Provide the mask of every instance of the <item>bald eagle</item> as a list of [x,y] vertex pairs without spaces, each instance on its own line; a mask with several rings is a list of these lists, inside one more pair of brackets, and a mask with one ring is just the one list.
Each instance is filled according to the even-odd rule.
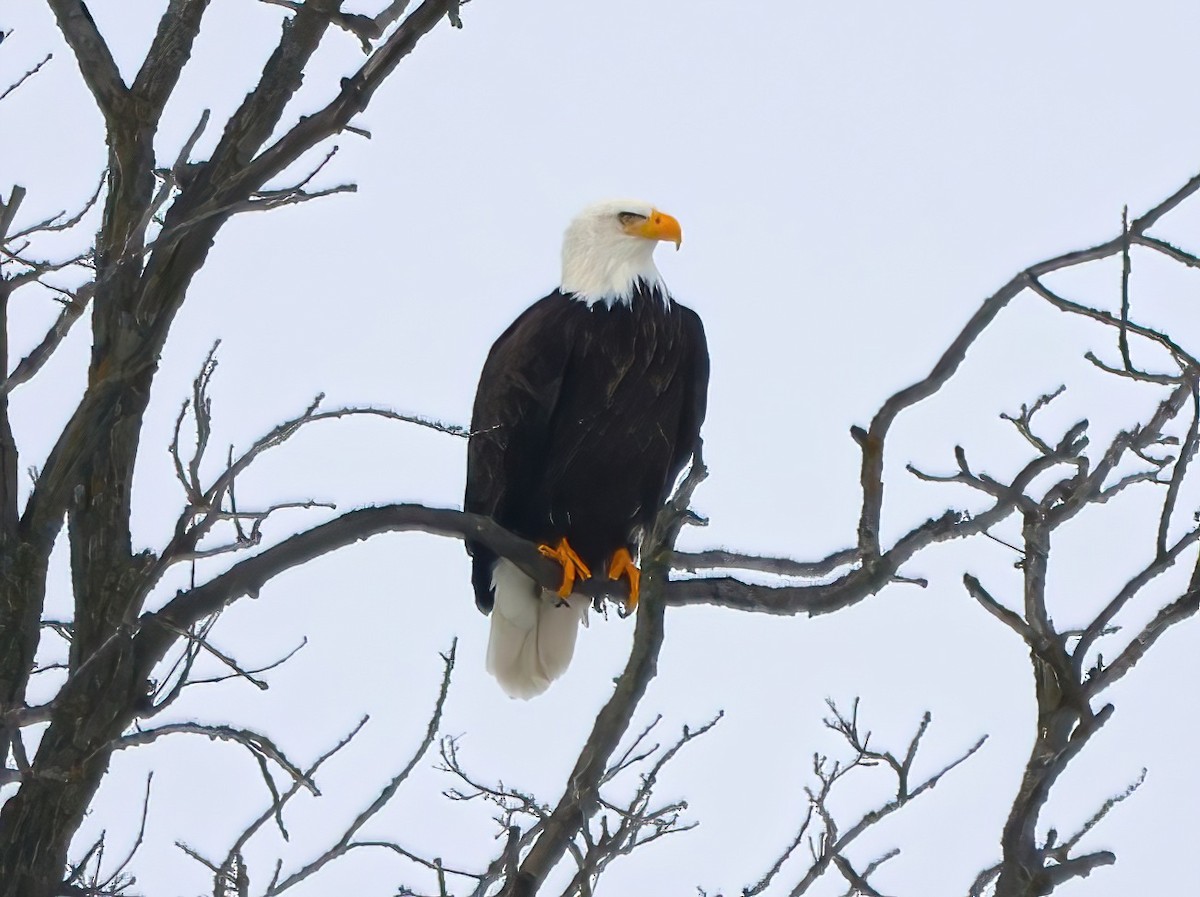
[[563,565],[563,580],[557,592],[544,590],[512,564],[479,543],[468,542],[476,604],[491,620],[486,666],[509,696],[527,699],[543,692],[567,667],[590,600],[574,592],[575,583],[594,575],[630,582],[629,611],[637,606],[640,572],[634,561],[640,541],[697,444],[706,406],[709,362],[703,325],[696,313],[673,300],[652,258],[658,241],[682,242],[679,221],[642,201],[610,201],[588,207],[569,224],[563,240],[561,286],[523,312],[493,345],[482,370],[474,405],[468,451],[465,511],[487,515],[506,528],[539,544],[541,551]]

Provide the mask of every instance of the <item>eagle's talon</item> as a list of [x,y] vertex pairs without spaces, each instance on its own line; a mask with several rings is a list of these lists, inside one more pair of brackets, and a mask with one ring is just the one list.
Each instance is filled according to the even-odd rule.
[[565,601],[573,592],[576,579],[585,580],[591,577],[591,571],[570,545],[564,536],[555,548],[545,544],[539,545],[538,549],[541,554],[558,562],[563,567],[563,580],[557,592],[558,596]]
[[617,580],[623,576],[627,577],[629,584],[629,597],[624,603],[623,616],[627,616],[635,612],[639,602],[640,580],[640,570],[634,563],[631,555],[627,548],[621,547],[614,553],[608,569],[608,579]]

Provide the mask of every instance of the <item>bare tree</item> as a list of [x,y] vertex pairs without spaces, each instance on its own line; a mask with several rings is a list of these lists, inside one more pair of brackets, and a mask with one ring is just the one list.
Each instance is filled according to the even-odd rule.
[[[0,812],[0,894],[39,897],[62,891],[68,846],[124,733],[135,719],[153,712],[150,673],[175,643],[196,637],[187,613],[139,620],[144,598],[169,566],[187,557],[224,511],[238,463],[186,512],[165,551],[132,553],[129,516],[132,476],[150,388],[169,329],[220,228],[237,213],[313,199],[306,174],[284,189],[266,189],[310,149],[345,129],[420,38],[457,8],[451,0],[429,0],[402,17],[406,3],[393,3],[373,20],[344,16],[335,0],[296,4],[258,83],[227,122],[211,158],[194,163],[190,152],[208,123],[207,113],[169,164],[156,158],[154,135],[210,5],[206,0],[171,0],[132,83],[127,85],[83,0],[54,0],[49,4],[105,123],[109,155],[101,193],[104,211],[94,245],[67,260],[45,261],[35,255],[37,238],[80,221],[54,216],[22,226],[18,222],[27,191],[13,186],[0,210],[6,274],[0,284],[0,312],[16,290],[38,284],[57,290],[65,302],[59,319],[32,353],[10,368],[0,411],[0,518],[0,541],[8,572],[0,589],[0,691],[6,755],[12,756],[21,787]],[[19,495],[17,451],[8,421],[7,394],[33,376],[89,306],[94,340],[88,384],[24,502]],[[68,522],[76,613],[70,625],[69,675],[52,703],[32,709],[24,701],[39,639],[49,554],[65,518]],[[367,58],[325,107],[293,123],[272,139],[315,51],[332,25],[350,28],[368,44]],[[47,723],[34,758],[26,758],[21,732],[32,723]],[[65,289],[49,276],[79,271],[83,281]]]
[[[674,547],[682,526],[701,522],[689,506],[707,470],[698,456],[642,546],[643,594],[628,662],[580,751],[560,796],[552,802],[470,770],[453,737],[441,739],[441,767],[455,782],[449,798],[490,808],[501,836],[493,861],[477,870],[416,854],[395,841],[364,838],[359,830],[390,801],[437,740],[456,654],[447,652],[441,687],[413,755],[326,851],[298,867],[257,881],[244,862],[245,845],[269,824],[285,832],[284,810],[299,791],[317,792],[316,774],[358,731],[312,762],[300,764],[268,736],[234,726],[149,722],[201,679],[195,672],[199,656],[215,657],[231,677],[254,682],[267,668],[247,670],[207,638],[221,611],[288,570],[374,534],[415,531],[483,542],[548,587],[557,585],[558,567],[529,543],[484,518],[449,509],[399,503],[352,510],[264,547],[263,524],[273,513],[315,501],[248,507],[236,500],[237,479],[262,456],[314,421],[355,415],[381,416],[462,436],[461,427],[372,407],[323,408],[321,398],[225,461],[215,478],[201,475],[212,432],[211,353],[179,412],[171,451],[185,506],[158,550],[134,553],[130,537],[133,473],[151,388],[170,328],[221,227],[238,213],[299,203],[354,187],[308,188],[332,153],[310,171],[294,172],[300,157],[345,130],[416,43],[443,19],[461,26],[456,0],[427,0],[412,10],[397,0],[373,17],[342,12],[340,0],[267,0],[283,9],[279,43],[207,160],[191,158],[210,115],[163,161],[155,144],[157,127],[204,21],[208,0],[170,0],[132,84],[126,84],[83,0],[47,0],[106,125],[109,161],[95,193],[73,214],[24,216],[36,197],[14,184],[0,198],[0,331],[5,379],[0,385],[0,731],[4,748],[0,783],[18,786],[0,810],[0,897],[120,894],[131,888],[130,855],[105,870],[103,838],[71,860],[71,844],[115,753],[179,734],[198,734],[239,746],[254,756],[270,794],[266,807],[216,858],[179,846],[212,873],[214,895],[281,894],[353,850],[371,846],[405,858],[440,893],[534,895],[562,863],[571,870],[563,895],[590,895],[606,867],[637,848],[688,828],[682,801],[658,802],[653,792],[662,767],[717,720],[684,731],[668,746],[649,744],[654,722],[628,737],[640,702],[656,671],[668,609],[704,603],[736,611],[808,616],[838,612],[893,586],[924,585],[901,569],[934,543],[984,535],[1010,517],[1020,522],[1021,595],[999,595],[968,571],[965,592],[1028,646],[1038,711],[1031,749],[994,864],[962,888],[973,894],[1040,895],[1116,860],[1111,851],[1080,851],[1079,842],[1134,788],[1099,801],[1096,813],[1072,836],[1038,835],[1053,783],[1115,711],[1100,698],[1114,682],[1130,673],[1161,636],[1200,607],[1199,526],[1181,498],[1200,437],[1200,365],[1180,342],[1132,318],[1131,262],[1136,252],[1156,253],[1187,267],[1200,267],[1200,258],[1148,233],[1157,222],[1200,189],[1197,177],[1102,244],[1035,263],[985,300],[925,377],[890,396],[867,427],[851,431],[861,456],[859,524],[851,546],[813,563],[727,551],[682,552]],[[981,471],[956,447],[949,473],[909,470],[923,481],[959,486],[965,502],[884,541],[884,461],[897,417],[940,393],[1004,309],[1019,295],[1032,296],[1111,336],[1115,357],[1087,356],[1107,376],[1134,381],[1156,397],[1152,408],[1098,449],[1090,446],[1086,420],[1049,435],[1037,417],[1059,393],[1043,395],[1007,417],[1030,447],[1016,473],[1001,478]],[[858,701],[848,715],[831,702],[827,725],[850,750],[845,760],[817,755],[794,841],[745,895],[785,885],[797,896],[826,874],[840,874],[852,894],[880,895],[872,879],[894,852],[862,862],[847,853],[861,832],[925,794],[978,749],[984,739],[917,782],[911,772],[931,720],[925,715],[904,752],[876,748],[858,718]],[[1062,628],[1050,615],[1046,587],[1054,533],[1130,489],[1161,489],[1161,508],[1146,563],[1080,627]],[[92,324],[92,357],[77,405],[29,488],[22,490],[7,397],[36,376],[77,322]],[[326,105],[288,124],[284,111],[330,27],[358,39],[366,58]],[[8,302],[17,290],[31,288],[56,297],[62,310],[41,341],[21,359],[8,358]],[[1055,272],[1113,257],[1124,261],[1117,313],[1061,295],[1049,282]],[[839,820],[828,799],[840,783],[872,769],[895,778],[894,797],[854,821]],[[1132,638],[1115,642],[1117,614],[1147,597],[1151,581],[1183,562],[1194,566],[1185,590],[1156,607]],[[151,591],[175,565],[243,551],[224,572],[183,589],[156,611],[145,608]],[[65,519],[75,606],[71,620],[45,616],[47,571]],[[40,644],[52,638],[69,644],[61,686],[45,704],[26,700]],[[84,228],[94,205],[101,209],[95,239],[82,251],[48,259],[41,252],[47,236]],[[598,605],[621,597],[619,584],[586,584]],[[738,575],[750,572],[812,581],[751,584]],[[0,92],[1,100],[37,75],[45,59]],[[796,849],[808,843],[808,863],[797,870]],[[612,791],[637,774],[637,784],[620,796]],[[277,789],[272,769],[291,784]]]

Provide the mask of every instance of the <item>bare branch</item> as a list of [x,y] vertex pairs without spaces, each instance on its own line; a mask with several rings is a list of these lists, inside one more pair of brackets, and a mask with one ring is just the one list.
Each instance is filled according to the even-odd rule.
[[[380,17],[373,18],[363,15],[343,12],[335,10],[328,13],[331,23],[349,32],[358,38],[365,54],[371,52],[371,43],[382,35],[383,29],[378,20]],[[297,12],[302,4],[293,0],[259,0],[262,2],[283,7]]]
[[0,724],[7,728],[21,728],[46,722],[50,720],[53,708],[53,702],[32,706],[26,706],[10,709],[0,717]]
[[129,93],[106,43],[98,31],[94,21],[82,0],[46,0],[56,17],[61,32],[74,53],[83,77],[110,129],[114,130],[120,126],[129,98]]
[[[654,808],[650,805],[660,772],[685,745],[710,731],[724,714],[720,713],[699,728],[684,726],[680,737],[664,750],[657,744],[644,747],[648,736],[662,719],[659,715],[641,730],[615,760],[610,761],[600,778],[599,785],[609,786],[626,771],[658,754],[649,768],[639,774],[639,782],[631,798],[618,802],[597,792],[595,821],[584,821],[565,847],[578,868],[562,895],[590,894],[602,874],[614,860],[663,837],[692,829],[697,823],[681,824],[680,817],[688,804],[678,800]],[[493,884],[507,880],[509,889],[528,887],[528,879],[518,872],[520,850],[554,823],[554,813],[534,796],[510,785],[485,783],[466,771],[458,759],[458,739],[445,737],[441,744],[442,768],[464,784],[444,791],[451,800],[467,802],[481,800],[494,805],[499,811],[495,818],[506,842],[499,855],[478,878],[475,895],[484,895]],[[528,830],[522,835],[516,821],[530,821]]]
[[[710,731],[723,717],[723,710],[696,730],[684,725],[681,735],[672,746],[662,753],[648,771],[642,774],[640,784],[632,798],[621,808],[601,797],[600,803],[604,810],[616,816],[615,830],[610,824],[606,813],[601,815],[599,832],[592,834],[586,826],[581,830],[587,849],[582,857],[577,857],[578,872],[564,892],[564,896],[589,893],[610,863],[621,856],[627,855],[637,848],[666,836],[690,830],[699,823],[679,824],[680,813],[687,808],[687,802],[678,801],[651,810],[650,801],[660,773],[685,745]],[[602,777],[602,781],[611,780],[623,767],[619,760]]]
[[[539,552],[536,545],[503,529],[488,518],[447,509],[435,509],[417,505],[389,505],[346,512],[335,519],[291,537],[253,557],[245,559],[211,581],[179,594],[156,613],[144,615],[140,624],[138,654],[146,662],[155,664],[180,632],[244,594],[255,594],[278,574],[341,547],[383,532],[418,531],[479,541],[508,558],[540,582],[556,588],[562,568]],[[599,584],[619,595],[622,583]],[[608,594],[594,586],[594,594]]]
[[0,396],[7,395],[18,386],[31,380],[42,368],[69,333],[74,324],[84,313],[94,294],[94,282],[80,288],[75,299],[66,304],[59,316],[38,345],[16,365],[7,378],[0,382]]
[[374,21],[381,34],[385,30],[401,18],[409,4],[409,0],[393,0],[390,4],[375,17]]
[[1051,529],[1060,526],[1089,505],[1106,500],[1105,484],[1128,452],[1153,465],[1157,470],[1170,461],[1150,458],[1145,450],[1163,443],[1162,432],[1169,422],[1178,416],[1192,395],[1191,382],[1183,382],[1174,388],[1160,403],[1147,421],[1120,432],[1113,438],[1100,460],[1089,469],[1088,464],[1081,462],[1076,478],[1059,484],[1042,499],[1047,526]]
[[1184,367],[1200,369],[1200,363],[1173,340],[1162,332],[1128,321],[1123,325],[1119,317],[1115,317],[1107,312],[1076,303],[1056,294],[1034,276],[1028,284],[1033,291],[1059,310],[1089,318],[1121,331],[1122,325],[1127,333],[1133,333],[1156,342],[1165,349]]
[[1047,851],[1047,855],[1059,862],[1066,862],[1070,851],[1075,848],[1079,841],[1091,831],[1099,822],[1103,820],[1114,807],[1134,794],[1145,781],[1147,771],[1144,767],[1140,773],[1139,777],[1121,792],[1106,799],[1099,809],[1083,824],[1077,832],[1056,848]]
[[1118,335],[1118,345],[1125,369],[1131,372],[1135,370],[1131,360],[1128,337],[1129,314],[1130,310],[1129,283],[1131,271],[1130,243],[1128,221],[1128,206],[1122,209],[1122,266],[1121,289],[1120,323]]
[[[369,57],[355,74],[343,80],[342,89],[336,98],[315,114],[305,117],[237,174],[231,187],[236,192],[246,192],[242,184],[252,185],[251,189],[257,189],[295,162],[303,152],[343,129],[355,115],[365,109],[378,86],[415,47],[419,40],[445,16],[453,0],[425,0]],[[307,2],[297,18],[313,5]]]
[[[901,853],[898,848],[893,848],[869,863],[858,876],[866,883],[866,879],[876,870],[885,863]],[[852,883],[849,889],[841,897],[852,897],[856,892],[862,894],[863,892]],[[843,871],[841,866],[839,863],[839,870]]]
[[1038,643],[1038,637],[1024,620],[1016,613],[1003,605],[990,595],[977,578],[970,574],[964,574],[963,581],[968,593],[990,613],[1019,635],[1031,647]]
[[997,484],[989,490],[997,496],[993,507],[973,516],[957,511],[950,511],[913,528],[884,553],[873,558],[864,553],[862,565],[829,583],[798,586],[755,586],[731,577],[708,577],[670,582],[667,592],[667,603],[673,605],[706,603],[740,610],[790,615],[805,613],[811,616],[828,613],[857,603],[895,581],[902,565],[921,549],[938,542],[965,537],[986,531],[1011,513],[1024,496],[1023,492],[1038,475],[1056,464],[1070,460],[1079,449],[1079,443],[1072,443],[1031,461],[1008,486]]
[[[190,631],[179,630],[176,634],[185,639],[199,651],[206,652],[232,671],[230,676],[241,678],[263,691],[267,690],[268,686],[266,682],[255,678],[251,673],[245,670],[233,659],[218,649],[209,642],[207,636],[207,630],[198,635]],[[220,677],[217,682],[229,677]],[[278,661],[273,667],[284,661]],[[218,615],[213,616],[214,621]],[[293,650],[293,655],[298,648]],[[283,659],[288,659],[289,655]]]
[[[967,351],[1006,305],[1028,286],[1062,310],[1084,315],[1119,328],[1123,325],[1107,313],[1070,303],[1056,296],[1041,283],[1040,278],[1052,272],[1108,257],[1122,251],[1164,215],[1200,189],[1200,175],[1196,175],[1176,192],[1132,223],[1113,239],[1090,248],[1061,255],[1031,266],[1013,278],[979,307],[926,377],[891,396],[875,415],[868,430],[856,428],[852,432],[862,451],[861,481],[863,502],[859,525],[859,549],[868,560],[880,556],[879,533],[883,500],[883,470],[884,444],[892,423],[903,410],[929,397],[950,379],[966,357]],[[1164,334],[1129,323],[1126,330],[1155,340],[1193,367],[1200,367],[1190,356]]]
[[1161,385],[1177,385],[1181,380],[1180,375],[1160,374],[1135,370],[1128,370],[1106,364],[1092,352],[1088,351],[1084,353],[1084,358],[1101,370],[1113,375],[1140,382],[1153,383]]
[[183,683],[185,687],[219,683],[234,679],[248,679],[255,685],[265,690],[267,682],[252,678],[259,674],[273,670],[278,668],[291,659],[309,643],[307,637],[303,637],[300,643],[278,659],[268,664],[248,670],[239,668],[228,674],[200,679],[189,679]]
[[660,712],[632,741],[626,749],[617,759],[612,762],[601,778],[601,784],[605,784],[625,769],[648,758],[661,746],[656,743],[643,750],[639,750],[649,735],[663,719]]
[[985,891],[988,887],[997,877],[1000,873],[1001,869],[1001,864],[996,864],[981,871],[970,887],[968,893],[969,897],[984,897]]
[[[262,145],[276,128],[283,111],[301,84],[304,70],[331,23],[330,15],[340,7],[338,0],[315,0],[303,5],[292,19],[283,25],[278,43],[265,65],[259,81],[227,123],[221,138],[209,161],[199,174],[206,198],[216,198],[215,193],[219,188],[222,197],[246,197],[283,168],[253,182],[244,177],[247,161]],[[234,187],[228,181],[239,174],[246,183]],[[298,151],[289,164],[305,150],[315,142]],[[217,204],[224,204],[228,199],[217,197]]]
[[805,812],[794,838],[763,876],[755,883],[742,889],[742,897],[755,897],[765,891],[778,874],[784,865],[804,840],[814,815],[814,804],[811,800],[806,803]]
[[[1081,662],[1083,657],[1116,615],[1122,609],[1151,581],[1174,566],[1179,557],[1200,539],[1200,527],[1189,532],[1182,537],[1164,553],[1159,555],[1131,578],[1093,619],[1081,636],[1075,651],[1077,663]],[[1181,601],[1188,599],[1186,594]]]
[[[10,85],[0,93],[0,101],[3,100],[40,71],[53,57],[53,53],[47,53],[45,57],[33,67],[25,72],[19,79]],[[0,228],[0,236],[4,233]]]
[[190,857],[206,867],[216,875],[220,875],[221,871],[218,866],[205,858],[192,848],[186,844],[180,841],[175,842],[177,847]]
[[134,80],[131,91],[138,99],[143,111],[139,114],[152,116],[156,122],[175,87],[183,69],[190,58],[193,43],[200,29],[203,16],[209,4],[209,0],[171,0],[160,20],[156,35]]
[[199,734],[214,740],[221,740],[240,744],[247,749],[259,765],[262,776],[274,801],[279,801],[279,795],[266,761],[273,761],[279,766],[296,782],[302,784],[315,796],[320,793],[316,786],[267,736],[248,730],[225,726],[215,726],[196,723],[171,723],[154,728],[124,735],[114,743],[114,750],[121,750],[151,743],[167,735],[178,734]]
[[357,816],[334,845],[296,872],[268,888],[265,897],[272,897],[289,889],[317,872],[329,862],[346,853],[355,846],[354,837],[360,828],[389,802],[434,741],[439,727],[455,661],[457,645],[456,639],[447,654],[443,656],[445,667],[439,694],[428,724],[424,738],[407,764],[385,787],[371,804]]
[[774,574],[781,576],[810,577],[822,577],[853,563],[858,559],[857,549],[845,549],[838,551],[819,561],[805,562],[790,559],[749,555],[718,549],[697,552],[673,551],[671,557],[671,568],[691,572],[709,569],[737,569]]
[[[205,206],[187,219],[174,223],[144,248],[143,253],[161,252],[175,245],[190,231],[210,219],[223,218],[246,212],[267,211],[337,194],[357,192],[357,185],[350,183],[315,191],[306,191],[296,187],[273,190],[255,191],[247,198],[219,205]],[[174,179],[168,179],[159,194],[159,203],[149,208],[149,213],[156,213],[174,185]]]
[[[41,283],[43,276],[77,266],[90,268],[91,249],[58,261],[38,260],[27,258],[21,255],[19,250],[14,252],[0,245],[0,256],[27,269],[9,277],[7,281],[10,292],[21,286],[33,283]],[[47,284],[42,284],[51,289],[57,289]]]
[[1108,851],[1100,851],[1071,859],[1048,867],[1042,877],[1044,893],[1048,893],[1061,884],[1073,878],[1089,876],[1091,872],[1100,867],[1114,864],[1116,860],[1116,855]]
[[1167,241],[1143,234],[1132,241],[1137,244],[1154,250],[1177,262],[1193,268],[1200,268],[1200,258],[1177,247]]
[[1157,550],[1160,557],[1167,553],[1170,526],[1178,496],[1187,472],[1188,466],[1200,446],[1200,380],[1195,379],[1195,372],[1193,372],[1191,391],[1193,410],[1192,419],[1178,457],[1174,465],[1160,516],[1157,538]]
[[1053,451],[1049,445],[1032,431],[1033,417],[1040,411],[1065,392],[1067,386],[1061,385],[1050,393],[1041,395],[1030,407],[1022,403],[1019,415],[1014,416],[1004,413],[1000,414],[1001,419],[1011,421],[1020,434],[1036,449],[1043,454],[1049,454]]
[[118,882],[125,870],[133,860],[144,841],[153,774],[152,770],[147,776],[141,816],[138,833],[126,856],[104,882],[99,885],[99,890],[106,891],[112,888]]
[[26,189],[20,185],[14,185],[11,190],[9,198],[7,202],[0,201],[0,246],[8,242],[8,232],[11,227],[27,193]]
[[[859,547],[867,558],[880,555],[879,535],[883,498],[883,466],[884,444],[892,423],[903,410],[931,396],[952,377],[965,358],[968,350],[1001,311],[1026,288],[1030,287],[1063,309],[1085,314],[1108,323],[1118,324],[1110,315],[1059,301],[1042,286],[1038,279],[1049,273],[1111,256],[1121,251],[1130,239],[1136,239],[1164,215],[1200,189],[1200,175],[1196,175],[1177,191],[1132,223],[1124,233],[1105,243],[1051,258],[1031,266],[1014,277],[984,302],[969,320],[926,377],[891,396],[876,413],[868,430],[856,428],[853,432],[863,454],[860,479],[863,492],[863,503],[859,525]],[[1177,357],[1191,358],[1164,335],[1130,325],[1129,330],[1156,339],[1179,353]]]
[[97,182],[96,188],[80,209],[75,214],[68,218],[60,220],[66,212],[62,211],[10,235],[8,240],[16,240],[42,233],[67,231],[79,224],[86,215],[96,205],[105,184],[107,172],[102,172]]
[[352,741],[369,720],[365,715],[355,727],[332,748],[323,754],[305,770],[303,779],[294,779],[291,786],[242,832],[231,847],[224,861],[219,867],[204,860],[199,860],[220,876],[222,870],[228,870],[253,836],[265,823],[274,818],[278,821],[282,831],[282,810],[285,804],[303,788],[304,781],[312,782],[317,771],[324,763]]
[[[1106,668],[1095,673],[1088,682],[1087,690],[1089,694],[1097,694],[1128,673],[1162,635],[1173,626],[1193,616],[1200,607],[1200,565],[1199,563],[1187,590],[1182,596],[1161,609],[1154,617]],[[1188,537],[1194,537],[1198,531],[1193,531]],[[1196,539],[1190,538],[1189,544]]]
[[206,638],[215,626],[220,614],[215,614],[191,628],[187,634],[187,641],[180,655],[158,684],[151,682],[154,687],[146,703],[150,706],[138,715],[143,720],[150,719],[160,713],[176,701],[188,683],[193,668],[201,652],[200,640]]
[[[319,421],[354,416],[372,416],[413,424],[457,436],[467,436],[465,428],[420,417],[372,407],[345,407],[324,411],[318,410],[324,394],[318,395],[301,414],[275,427],[236,459],[231,456],[222,473],[206,488],[201,482],[200,468],[207,450],[212,428],[211,400],[207,394],[217,365],[215,354],[220,344],[219,339],[210,350],[193,383],[193,396],[182,404],[169,449],[177,477],[187,495],[187,503],[177,521],[172,541],[160,552],[155,569],[146,581],[145,588],[151,587],[171,565],[241,550],[259,544],[262,525],[271,514],[286,508],[334,507],[329,503],[312,501],[278,503],[263,511],[238,511],[232,497],[236,479],[249,468],[260,455],[285,442],[307,425]],[[200,549],[199,545],[217,523],[224,520],[234,521],[238,536],[234,542],[214,548]],[[182,425],[190,409],[195,422],[196,440],[191,458],[185,465],[180,446]],[[249,535],[241,530],[241,522],[254,521]],[[232,503],[229,512],[223,509],[227,495]]]
[[868,883],[864,874],[858,873],[844,856],[837,854],[833,859],[834,863],[850,885],[853,893],[859,894],[863,897],[885,897]]
[[[742,890],[743,897],[755,897],[765,891],[800,844],[807,838],[813,860],[790,893],[794,897],[804,895],[835,863],[851,885],[851,893],[874,894],[866,879],[878,866],[897,854],[898,850],[889,851],[865,869],[861,875],[855,872],[845,857],[845,851],[861,834],[917,797],[936,786],[942,777],[980,749],[986,740],[986,735],[965,752],[915,787],[909,785],[909,776],[922,739],[930,725],[931,714],[924,714],[902,758],[892,752],[870,749],[870,732],[864,734],[859,727],[858,714],[859,701],[856,697],[849,715],[842,712],[834,701],[826,699],[832,715],[824,721],[827,728],[838,734],[852,751],[847,759],[830,762],[827,756],[813,755],[813,772],[819,783],[819,788],[806,787],[807,808],[796,836],[770,869],[757,883]],[[895,798],[866,813],[844,830],[836,821],[829,802],[837,784],[855,769],[881,766],[889,770],[896,778]],[[814,820],[819,821],[820,829],[810,834]]]

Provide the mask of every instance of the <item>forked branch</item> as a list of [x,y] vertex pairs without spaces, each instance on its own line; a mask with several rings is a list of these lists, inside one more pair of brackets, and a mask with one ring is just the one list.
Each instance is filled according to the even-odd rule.
[[[812,770],[816,783],[805,788],[805,810],[795,837],[761,878],[757,882],[742,889],[742,897],[755,897],[765,892],[779,876],[802,844],[808,844],[810,860],[789,892],[792,897],[806,894],[832,866],[838,869],[854,891],[863,894],[877,893],[867,879],[875,870],[899,851],[891,850],[858,872],[846,856],[846,851],[864,832],[936,786],[944,776],[979,750],[988,738],[984,736],[966,751],[918,784],[911,784],[911,771],[923,738],[931,722],[931,714],[925,713],[903,754],[870,747],[871,734],[860,727],[858,715],[859,699],[855,698],[850,713],[844,713],[833,700],[826,699],[831,715],[824,721],[826,728],[838,735],[850,752],[838,760],[822,754],[813,754]],[[848,776],[871,768],[887,769],[895,779],[895,796],[846,825],[838,821],[832,808],[834,793]]]

